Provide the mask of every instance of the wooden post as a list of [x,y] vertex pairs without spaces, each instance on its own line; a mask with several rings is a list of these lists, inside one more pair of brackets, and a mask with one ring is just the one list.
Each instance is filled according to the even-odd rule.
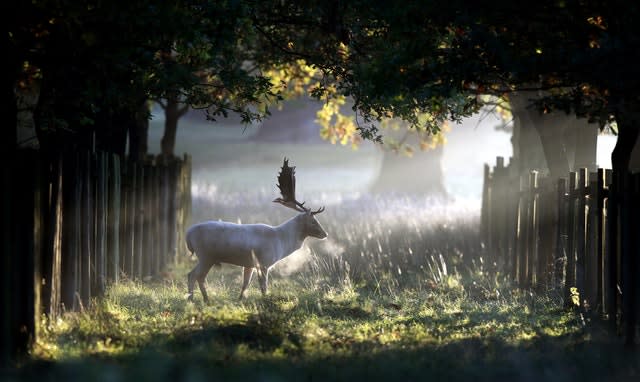
[[566,307],[573,307],[572,296],[572,288],[576,288],[576,255],[575,251],[576,241],[576,200],[577,174],[576,172],[571,172],[569,179],[568,201],[567,212],[567,225],[566,229],[567,239],[567,249],[566,253],[567,259],[565,275],[564,296]]
[[622,196],[620,212],[620,260],[622,300],[622,314],[623,332],[625,345],[630,346],[634,344],[636,327],[635,329],[636,316],[634,307],[635,291],[633,286],[634,282],[635,260],[637,256],[636,250],[636,233],[632,231],[635,202],[633,197],[635,193],[636,185],[636,178],[629,174],[623,175],[623,183],[621,188]]
[[143,275],[144,227],[145,212],[144,209],[144,182],[145,170],[143,165],[140,161],[135,163],[136,169],[136,188],[134,191],[136,194],[136,202],[134,214],[135,220],[134,247],[134,257],[133,262],[134,270],[132,277],[140,279],[144,276]]
[[518,285],[523,288],[527,288],[528,287],[527,283],[528,279],[527,273],[528,261],[529,223],[530,219],[529,198],[530,194],[529,193],[528,177],[520,176],[520,193],[518,231],[518,247],[517,270],[517,275]]
[[534,170],[529,173],[529,199],[530,207],[529,227],[527,267],[527,284],[529,287],[537,285],[537,267],[539,243],[539,208],[538,210],[539,193],[538,172]]
[[48,312],[49,318],[53,320],[57,319],[60,314],[61,295],[60,297],[61,285],[62,245],[62,213],[63,209],[62,202],[62,157],[56,157],[52,163],[51,182],[51,201],[49,217],[50,222],[48,236],[47,250],[50,254],[51,258],[50,266],[51,270],[47,272],[50,278],[45,281],[49,284],[48,293],[49,303],[47,304],[49,308]]
[[606,203],[607,207],[607,235],[608,239],[607,254],[604,260],[605,268],[604,272],[607,279],[605,286],[605,305],[607,308],[607,314],[611,330],[618,330],[620,303],[619,287],[620,241],[620,190],[622,186],[622,177],[616,172],[612,172],[612,181],[609,190],[609,196]]
[[123,267],[124,271],[130,279],[134,278],[135,272],[135,260],[136,242],[135,238],[137,199],[136,189],[137,191],[138,168],[134,161],[128,161],[127,166],[126,200],[125,205],[125,226],[124,235],[125,247],[123,259]]
[[153,247],[152,237],[153,233],[152,226],[153,212],[152,191],[153,165],[147,162],[144,166],[144,175],[143,182],[144,186],[143,195],[143,222],[142,265],[142,278],[145,279],[152,275]]
[[558,214],[559,207],[558,205],[556,184],[550,177],[548,177],[539,182],[541,190],[538,203],[539,217],[539,230],[540,234],[539,239],[537,274],[539,287],[547,288],[551,286],[554,254],[557,246]]
[[101,297],[104,293],[106,288],[106,254],[107,222],[107,192],[106,188],[107,184],[106,179],[106,152],[98,152],[94,154],[96,176],[95,179],[95,187],[96,191],[95,200],[95,222],[96,226],[95,233],[95,269],[94,294]]
[[116,154],[110,154],[108,157],[109,164],[108,183],[108,234],[107,243],[108,252],[107,275],[108,279],[112,282],[117,283],[119,279],[120,261],[120,231],[121,179],[121,172],[119,156]]
[[556,244],[553,275],[554,279],[554,285],[561,286],[563,281],[565,278],[565,274],[567,259],[567,220],[567,180],[563,178],[557,180],[557,214],[556,237]]
[[585,242],[586,238],[586,191],[588,184],[588,172],[586,168],[582,168],[578,173],[578,178],[577,187],[575,191],[577,200],[575,230],[576,274],[576,285],[580,298],[580,306],[583,307],[586,301],[586,246]]
[[169,206],[169,165],[167,160],[164,156],[160,167],[161,171],[160,202],[161,215],[160,220],[161,224],[160,231],[160,251],[162,259],[161,267],[164,268],[170,261],[168,241],[169,242],[168,210]]
[[170,163],[169,174],[169,197],[168,220],[169,233],[168,238],[168,245],[172,261],[175,263],[177,259],[176,234],[179,233],[179,228],[177,224],[178,207],[179,199],[178,194],[179,170],[180,162],[176,159],[172,159]]
[[80,261],[80,298],[82,306],[88,307],[91,296],[91,260],[93,256],[93,243],[92,239],[93,221],[93,203],[91,173],[91,153],[86,151],[83,155],[83,160],[84,164],[82,178],[82,220],[81,227],[82,231]]
[[486,253],[490,253],[491,249],[489,245],[490,219],[489,211],[490,207],[491,191],[490,183],[491,179],[490,178],[491,174],[489,165],[485,163],[484,166],[483,187],[482,194],[481,217],[481,235],[482,245],[484,245]]
[[17,193],[14,176],[15,170],[8,162],[5,166],[0,166],[0,178],[3,185],[7,185],[0,194],[1,200],[0,211],[2,212],[0,216],[0,259],[0,367],[4,368],[9,366],[13,360],[16,352],[13,337],[15,333],[13,329],[12,312],[13,307],[11,290],[13,285],[11,275],[14,260],[12,254],[16,252],[12,227],[15,225],[14,218],[15,214],[14,195]]
[[595,312],[600,309],[600,305],[597,295],[597,286],[598,282],[597,263],[598,259],[597,248],[597,243],[600,238],[598,230],[597,213],[598,188],[597,187],[597,172],[589,173],[589,179],[586,190],[586,208],[587,212],[586,216],[585,245],[585,296],[588,310]]
[[152,222],[153,226],[153,249],[154,259],[152,272],[155,276],[159,275],[163,264],[161,251],[162,247],[161,243],[162,239],[161,234],[161,220],[162,216],[161,212],[160,203],[161,190],[160,186],[161,170],[160,166],[157,162],[154,167],[153,186],[153,191],[152,195],[153,199],[153,218]]

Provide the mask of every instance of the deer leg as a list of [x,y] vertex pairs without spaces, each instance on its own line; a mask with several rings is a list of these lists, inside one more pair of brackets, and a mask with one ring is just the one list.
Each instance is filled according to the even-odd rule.
[[204,300],[206,302],[208,301],[208,297],[203,282],[208,272],[211,267],[211,264],[204,263],[201,259],[188,275],[188,300],[193,302],[193,294],[195,282],[197,281]]
[[200,265],[200,261],[188,274],[187,280],[188,286],[188,301],[193,301],[193,292],[195,281],[195,273],[198,269]]
[[204,303],[208,303],[209,301],[204,282],[209,271],[213,264],[209,263],[207,264],[203,264],[203,266],[200,270],[200,272],[197,276],[196,279],[203,298]]
[[239,299],[241,300],[246,297],[246,289],[251,281],[254,270],[254,268],[252,267],[244,267],[243,270],[243,282]]
[[260,288],[263,296],[265,296],[267,293],[268,273],[269,269],[265,267],[260,267],[258,270],[259,281],[260,283]]

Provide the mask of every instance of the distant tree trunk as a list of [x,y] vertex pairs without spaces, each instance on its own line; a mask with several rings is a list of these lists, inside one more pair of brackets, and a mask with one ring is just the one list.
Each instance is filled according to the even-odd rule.
[[625,115],[617,115],[616,120],[618,127],[618,135],[615,146],[612,152],[611,159],[613,171],[619,174],[624,174],[628,172],[632,169],[631,162],[633,152],[638,140],[640,123],[640,118],[637,119],[631,118]]
[[129,130],[129,157],[131,160],[138,161],[144,159],[148,151],[148,147],[149,109],[146,99],[140,106],[139,110],[134,114],[134,122]]
[[552,178],[557,179],[568,176],[570,169],[564,142],[563,137],[564,122],[562,116],[550,115],[543,115],[534,110],[530,112],[530,118],[533,123],[533,127],[538,131],[542,145],[549,172]]
[[385,151],[383,155],[382,163],[379,174],[369,190],[373,192],[415,192],[433,195],[437,196],[446,197],[447,193],[444,183],[444,176],[442,167],[443,149],[442,145],[433,149],[424,151],[418,151],[411,157],[401,154]]
[[[520,164],[520,173],[524,174],[533,169],[548,171],[553,178],[567,177],[570,171],[574,171],[579,168],[586,167],[595,172],[596,165],[598,128],[596,124],[589,124],[586,120],[578,119],[574,116],[558,111],[547,114],[542,114],[531,106],[535,94],[514,94],[509,96],[514,118],[514,156]],[[520,135],[516,140],[516,134]]]
[[539,134],[536,129],[532,128],[528,119],[528,113],[516,109],[512,109],[512,113],[514,117],[514,121],[512,141],[513,153],[513,160],[516,164],[518,173],[522,175],[527,174],[534,169],[542,170],[546,168],[546,161]]
[[165,102],[158,102],[165,112],[165,127],[163,136],[161,140],[161,154],[165,157],[170,157],[174,156],[176,137],[179,119],[186,114],[189,109],[189,105],[183,104],[179,101],[177,93],[173,92],[166,98]]
[[566,147],[571,169],[576,170],[580,168],[588,168],[590,172],[595,172],[597,168],[597,144],[599,128],[598,123],[589,123],[585,118],[576,118],[572,116],[568,116],[570,119],[565,136]]

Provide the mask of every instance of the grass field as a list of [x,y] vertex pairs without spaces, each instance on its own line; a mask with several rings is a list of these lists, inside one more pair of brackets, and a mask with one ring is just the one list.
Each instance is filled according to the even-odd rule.
[[327,206],[318,219],[330,236],[324,241],[309,240],[304,248],[276,265],[271,274],[269,295],[262,297],[254,279],[247,300],[238,301],[242,271],[227,264],[210,272],[207,281],[211,304],[204,304],[198,291],[192,304],[186,300],[186,274],[195,264],[195,258],[182,258],[159,278],[146,283],[131,280],[109,287],[107,295],[82,312],[68,313],[56,322],[43,322],[43,332],[30,357],[17,369],[0,371],[1,381],[284,381],[630,381],[640,379],[640,359],[636,353],[624,352],[618,341],[607,339],[595,323],[563,308],[559,292],[552,290],[535,294],[516,290],[490,262],[478,239],[479,201],[459,199],[444,201],[429,196],[398,193],[371,195],[365,189],[375,174],[379,153],[367,146],[358,151],[321,145],[303,146],[283,144],[264,146],[234,137],[216,144],[219,134],[211,140],[184,137],[194,158],[193,221],[220,220],[277,224],[293,216],[292,211],[270,202],[276,196],[275,177],[283,156],[289,156],[298,168],[298,194],[312,207]]
[[[425,197],[406,195],[361,196],[336,202],[319,217],[330,237],[323,241],[308,240],[307,246],[274,267],[268,296],[262,297],[254,279],[247,299],[239,303],[240,270],[230,265],[212,269],[207,281],[211,303],[205,306],[198,292],[193,303],[186,302],[186,274],[194,264],[194,259],[183,259],[158,279],[148,282],[126,281],[110,288],[106,297],[83,312],[67,314],[57,322],[49,323],[31,358],[19,369],[4,375],[4,380],[177,381],[243,380],[276,381],[288,380],[315,381],[432,381],[598,381],[631,380],[640,376],[640,362],[636,354],[623,352],[619,344],[605,339],[593,325],[586,325],[578,314],[563,309],[559,295],[552,290],[537,296],[517,291],[485,262],[477,238],[477,215],[465,214],[464,207],[444,205]],[[256,191],[228,194],[203,188],[194,201],[194,220],[210,217],[277,223],[293,215],[289,210],[269,203],[270,194]]]

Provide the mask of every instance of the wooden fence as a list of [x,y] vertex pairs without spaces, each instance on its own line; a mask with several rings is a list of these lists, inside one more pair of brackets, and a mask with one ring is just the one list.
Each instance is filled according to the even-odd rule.
[[505,165],[503,158],[498,157],[494,167],[485,166],[481,221],[481,231],[488,259],[504,272],[521,288],[547,289],[556,288],[562,291],[566,305],[579,307],[583,311],[608,322],[613,330],[624,338],[626,345],[635,344],[640,308],[640,278],[635,276],[640,270],[640,253],[639,226],[635,224],[636,217],[640,217],[640,174],[616,176],[610,170],[600,169],[591,173],[584,169],[569,173],[567,178],[557,179],[542,177],[535,171],[523,177],[511,165]]
[[191,217],[191,158],[151,159],[139,162],[122,161],[117,155],[103,152],[75,151],[48,157],[37,151],[25,149],[2,167],[3,190],[2,195],[2,261],[0,275],[0,363],[5,364],[26,353],[37,334],[40,318],[56,319],[64,310],[78,310],[89,306],[93,297],[102,295],[108,285],[124,278],[144,280],[158,276],[166,265],[185,253],[184,231]]

